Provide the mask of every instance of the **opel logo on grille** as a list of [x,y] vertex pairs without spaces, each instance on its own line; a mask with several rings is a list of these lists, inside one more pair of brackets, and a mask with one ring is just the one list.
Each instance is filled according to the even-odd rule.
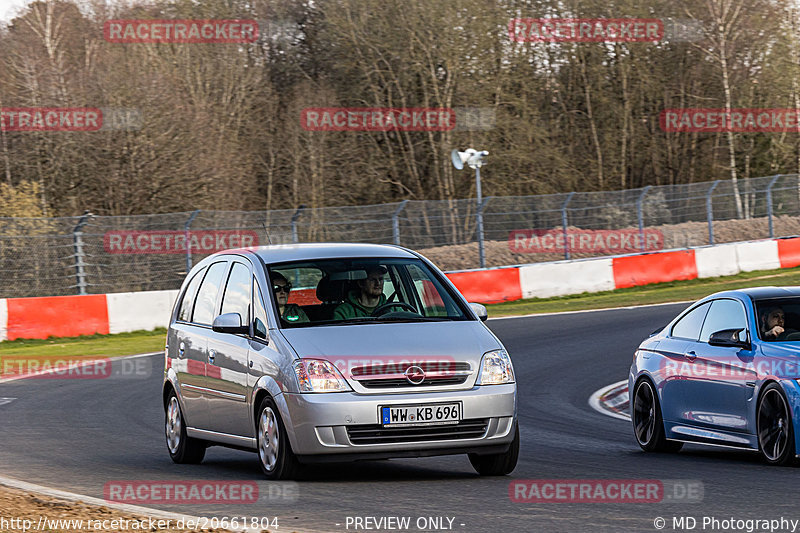
[[407,368],[404,374],[409,383],[415,385],[419,385],[424,381],[425,377],[425,373],[423,369],[418,366],[411,366]]

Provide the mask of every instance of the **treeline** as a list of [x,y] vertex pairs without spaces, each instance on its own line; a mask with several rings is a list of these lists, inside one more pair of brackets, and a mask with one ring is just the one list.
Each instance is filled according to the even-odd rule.
[[[0,108],[41,106],[131,109],[139,112],[136,128],[83,132],[0,132],[0,215],[76,215],[88,209],[97,214],[116,215],[209,209],[243,210],[379,203],[408,199],[451,199],[475,196],[473,173],[453,170],[448,152],[469,147],[490,150],[489,163],[482,174],[484,195],[518,195],[615,189],[797,172],[800,168],[800,132],[755,133],[667,133],[659,125],[659,112],[671,108],[800,108],[800,12],[792,0],[445,0],[183,0],[122,3],[93,1],[34,1],[0,29]],[[480,108],[494,117],[490,127],[429,132],[319,132],[302,128],[301,111],[310,107]],[[243,44],[118,44],[104,40],[103,23],[112,19],[252,19],[259,22],[259,40]],[[514,42],[509,36],[509,20],[516,18],[656,18],[666,21],[664,38],[657,42]],[[24,201],[25,209],[10,209],[8,202]]]

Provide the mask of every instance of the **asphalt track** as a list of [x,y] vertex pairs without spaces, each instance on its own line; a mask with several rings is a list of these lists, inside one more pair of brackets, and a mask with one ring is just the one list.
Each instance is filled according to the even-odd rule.
[[[169,459],[164,442],[160,394],[162,357],[139,358],[145,364],[132,376],[114,376],[104,379],[28,379],[0,384],[0,398],[15,400],[0,403],[0,475],[101,498],[105,483],[115,480],[256,480],[264,499],[250,505],[157,505],[161,509],[199,516],[278,517],[280,531],[366,531],[347,526],[347,517],[411,516],[410,531],[419,531],[415,521],[421,517],[449,517],[456,532],[569,531],[655,531],[654,519],[666,518],[666,531],[674,531],[672,517],[691,516],[697,519],[696,531],[702,529],[702,517],[722,519],[800,519],[795,497],[800,474],[797,469],[764,466],[753,453],[688,446],[678,455],[645,454],[636,446],[629,423],[594,412],[586,400],[595,390],[626,377],[633,351],[643,337],[675,315],[684,304],[497,320],[487,322],[511,352],[518,377],[522,447],[519,464],[511,477],[479,478],[465,456],[423,458],[315,466],[289,491],[268,497],[270,484],[262,478],[254,454],[216,447],[209,450],[202,465],[175,465]],[[514,503],[509,496],[509,483],[516,479],[625,479],[694,480],[702,483],[703,494],[701,503]]]

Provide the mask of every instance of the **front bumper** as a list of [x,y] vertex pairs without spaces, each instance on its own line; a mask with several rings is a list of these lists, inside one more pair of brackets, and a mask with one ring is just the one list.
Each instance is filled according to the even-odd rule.
[[[513,440],[516,414],[516,384],[477,386],[467,390],[403,394],[366,395],[353,393],[302,394],[286,393],[282,395],[286,405],[285,424],[294,453],[300,455],[379,454],[384,457],[464,453],[485,446],[504,448]],[[480,437],[371,444],[353,444],[348,435],[348,427],[380,424],[379,407],[388,405],[397,406],[438,403],[461,402],[463,421],[487,419],[486,430]]]

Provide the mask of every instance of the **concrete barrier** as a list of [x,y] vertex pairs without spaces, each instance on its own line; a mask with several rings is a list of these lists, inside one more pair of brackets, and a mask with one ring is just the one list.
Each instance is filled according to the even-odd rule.
[[166,290],[164,291],[156,291],[116,293],[106,295],[108,313],[109,333],[115,333],[128,332],[140,330],[151,330],[160,327],[167,327],[169,323],[169,317],[179,290]]
[[736,244],[724,244],[720,245],[704,247],[695,249],[695,258],[697,269],[698,278],[719,277],[717,276],[733,275],[740,272],[737,256]]
[[549,297],[611,290],[615,289],[612,259],[608,258],[588,260],[533,264],[520,267],[520,278],[522,298]]
[[760,270],[769,270],[781,268],[778,252],[777,242],[773,240],[768,240],[764,241],[757,241],[736,243],[737,261],[741,272],[746,272]]

